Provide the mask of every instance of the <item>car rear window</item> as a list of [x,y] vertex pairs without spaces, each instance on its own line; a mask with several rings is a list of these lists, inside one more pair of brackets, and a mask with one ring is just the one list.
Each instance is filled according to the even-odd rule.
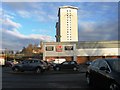
[[113,70],[119,72],[120,72],[120,60],[109,60],[108,62]]

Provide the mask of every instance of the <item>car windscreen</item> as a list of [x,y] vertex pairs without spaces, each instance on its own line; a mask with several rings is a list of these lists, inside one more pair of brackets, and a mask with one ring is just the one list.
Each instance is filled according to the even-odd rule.
[[109,60],[108,62],[110,65],[112,69],[113,70],[119,72],[120,72],[120,60]]

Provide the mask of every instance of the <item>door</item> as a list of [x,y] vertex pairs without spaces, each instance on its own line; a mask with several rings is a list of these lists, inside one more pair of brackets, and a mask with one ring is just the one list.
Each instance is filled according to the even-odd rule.
[[69,67],[69,62],[63,62],[61,65],[61,69],[68,69]]
[[99,69],[99,73],[98,71],[99,75],[98,74],[99,78],[99,82],[101,83],[99,83],[101,87],[101,84],[104,88],[105,87],[107,86],[109,82],[109,78],[110,70],[108,65],[106,61],[105,62],[104,60],[100,62]]
[[25,70],[29,70],[29,61],[27,60],[23,62],[22,63],[22,69]]

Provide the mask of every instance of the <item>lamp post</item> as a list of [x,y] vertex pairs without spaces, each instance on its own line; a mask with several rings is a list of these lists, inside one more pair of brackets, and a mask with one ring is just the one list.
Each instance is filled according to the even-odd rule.
[[5,61],[7,61],[7,48],[5,48]]
[[106,58],[107,54],[104,54],[104,58]]
[[60,56],[59,52],[61,52],[61,46],[59,46],[60,44],[59,45],[60,41],[61,35],[56,35],[55,38],[56,36],[56,41],[58,44],[56,47],[56,52],[58,53],[58,57],[57,58],[59,64]]

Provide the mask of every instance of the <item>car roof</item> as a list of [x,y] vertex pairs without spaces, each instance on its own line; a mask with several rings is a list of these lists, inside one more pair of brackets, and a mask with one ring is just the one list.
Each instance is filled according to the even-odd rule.
[[105,58],[104,60],[108,62],[111,61],[116,60],[120,60],[120,58]]
[[108,62],[116,60],[120,60],[120,58],[100,58],[95,60],[92,62],[100,61],[104,61],[108,63]]
[[105,60],[120,60],[120,58],[105,58]]
[[120,58],[99,58],[93,61],[99,60],[103,60],[107,61],[112,60],[120,60]]

